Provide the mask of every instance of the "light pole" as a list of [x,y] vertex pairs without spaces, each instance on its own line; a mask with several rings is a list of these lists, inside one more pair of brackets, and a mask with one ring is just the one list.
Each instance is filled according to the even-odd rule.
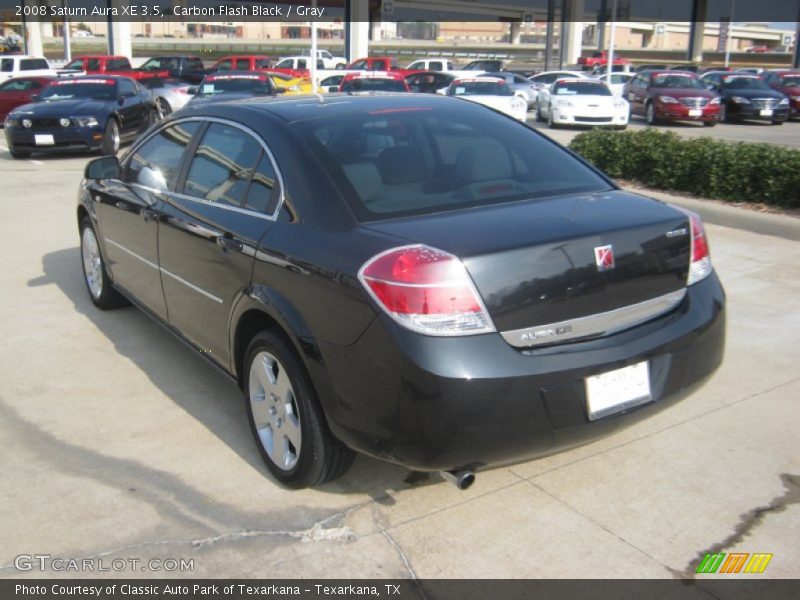
[[727,31],[726,40],[725,67],[729,67],[730,57],[730,48],[732,37],[733,20],[734,16],[735,4],[735,0],[731,0],[731,7],[730,14]]

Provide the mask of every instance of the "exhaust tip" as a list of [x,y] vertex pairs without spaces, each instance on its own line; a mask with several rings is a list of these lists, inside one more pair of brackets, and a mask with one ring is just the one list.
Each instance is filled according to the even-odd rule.
[[441,476],[446,480],[452,483],[460,490],[465,490],[472,486],[475,481],[475,476],[474,472],[467,470],[463,470],[461,471],[444,471],[440,472]]

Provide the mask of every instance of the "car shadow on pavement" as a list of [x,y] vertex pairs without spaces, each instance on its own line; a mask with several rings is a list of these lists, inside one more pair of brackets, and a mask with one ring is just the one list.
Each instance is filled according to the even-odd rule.
[[[49,253],[43,256],[43,275],[27,282],[30,287],[56,285],[73,304],[77,311],[88,318],[97,329],[114,344],[115,350],[142,370],[157,388],[188,414],[195,418],[239,456],[264,476],[264,486],[279,485],[271,478],[262,462],[250,432],[245,407],[240,390],[233,381],[214,368],[204,359],[137,308],[130,307],[107,311],[98,310],[89,299],[81,270],[78,246]],[[406,469],[358,454],[352,469],[339,480],[317,488],[319,492],[339,494],[368,494],[375,501],[384,504],[394,504],[390,491],[441,483],[437,477],[410,472]],[[116,395],[116,390],[109,390],[109,395]]]

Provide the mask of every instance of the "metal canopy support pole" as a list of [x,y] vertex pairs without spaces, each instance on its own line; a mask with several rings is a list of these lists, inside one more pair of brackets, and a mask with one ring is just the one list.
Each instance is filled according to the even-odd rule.
[[[312,92],[317,92],[317,24],[316,17],[312,16],[311,27],[311,58],[310,69]],[[317,0],[312,0],[312,15],[316,15]]]
[[704,28],[707,12],[707,0],[693,0],[692,5],[692,19],[690,25],[690,29],[687,59],[692,62],[697,63],[701,62],[703,58],[703,50]]
[[546,71],[550,70],[553,62],[554,29],[555,13],[555,0],[548,0],[546,36],[545,61],[544,70]]
[[[69,18],[65,16],[63,24],[64,57],[66,63],[71,62],[71,40],[70,23]],[[63,0],[62,4],[65,9],[68,7],[67,0]],[[66,15],[66,9],[65,12]]]
[[617,0],[613,0],[611,16],[611,26],[606,71],[606,82],[610,87],[611,83],[611,76],[613,69],[615,43],[617,11]]
[[797,25],[794,42],[794,49],[792,65],[793,68],[796,69],[800,68],[800,4],[798,7]]

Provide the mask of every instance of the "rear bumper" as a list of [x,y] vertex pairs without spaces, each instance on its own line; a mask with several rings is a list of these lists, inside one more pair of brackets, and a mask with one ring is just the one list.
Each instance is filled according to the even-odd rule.
[[[638,327],[606,338],[522,352],[509,346],[498,333],[457,338],[426,337],[403,330],[387,318],[378,318],[355,344],[345,347],[322,344],[320,348],[329,382],[316,382],[332,432],[351,448],[375,457],[422,471],[485,467],[523,461],[587,442],[652,415],[687,396],[722,362],[725,336],[724,292],[715,273],[692,287],[681,305],[674,311]],[[647,360],[653,401],[595,421],[588,421],[583,378]]]

